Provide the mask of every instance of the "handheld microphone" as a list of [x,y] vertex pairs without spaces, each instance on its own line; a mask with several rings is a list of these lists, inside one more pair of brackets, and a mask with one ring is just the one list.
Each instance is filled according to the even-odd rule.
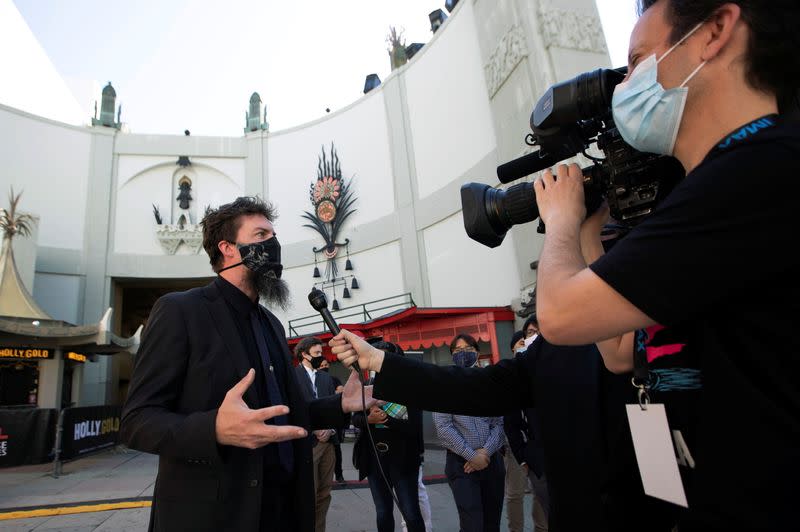
[[[314,286],[308,296],[309,304],[318,312],[329,329],[334,336],[340,332],[340,329],[327,307],[327,299],[325,293]],[[371,430],[367,424],[366,429],[373,451],[375,459],[382,477],[404,521],[409,521],[408,516],[404,513],[398,497],[390,484],[381,464],[381,462]],[[362,396],[362,411],[364,416],[365,424],[368,416],[364,391],[366,384],[364,376],[357,362],[354,362],[351,366],[357,373],[359,379],[362,384],[361,392]]]
[[[323,320],[333,335],[339,334],[340,329],[327,307],[327,299],[325,293],[314,286],[308,296],[309,302],[314,309],[319,312]],[[355,362],[350,366],[359,374],[359,379],[363,382],[364,380],[362,372],[357,362]]]

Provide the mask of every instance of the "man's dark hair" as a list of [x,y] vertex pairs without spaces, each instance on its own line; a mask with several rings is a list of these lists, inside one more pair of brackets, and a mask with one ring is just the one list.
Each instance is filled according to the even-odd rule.
[[513,354],[515,344],[520,340],[524,338],[524,330],[520,330],[513,333],[510,343],[510,349]]
[[272,223],[277,217],[277,211],[273,205],[257,197],[238,197],[233,202],[219,206],[217,209],[208,209],[200,224],[203,226],[203,246],[209,257],[212,269],[216,272],[222,267],[223,256],[217,244],[222,241],[235,242],[237,234],[242,222],[241,217],[245,215],[262,215]]
[[[726,3],[734,3],[740,7],[743,19],[750,30],[749,41],[746,59],[746,79],[753,88],[773,94],[782,100],[800,88],[800,59],[797,54],[800,47],[800,35],[797,30],[797,21],[800,17],[800,1],[792,0],[666,0],[667,4],[666,11],[667,21],[672,25],[671,44],[675,43],[690,31],[693,27],[707,19],[719,8]],[[638,0],[638,9],[640,14],[656,4],[659,0]]]
[[532,324],[537,328],[537,331],[539,329],[539,325],[536,313],[532,313],[526,320],[523,325],[522,330],[523,334],[526,333],[528,326]]
[[455,348],[458,341],[460,339],[462,340],[479,352],[479,347],[478,343],[474,337],[468,334],[459,334],[454,337],[450,343],[450,352],[452,353]]
[[294,353],[298,360],[302,361],[302,355],[308,353],[310,349],[316,345],[323,345],[323,342],[318,338],[313,336],[309,336],[302,339],[296,345],[294,349]]

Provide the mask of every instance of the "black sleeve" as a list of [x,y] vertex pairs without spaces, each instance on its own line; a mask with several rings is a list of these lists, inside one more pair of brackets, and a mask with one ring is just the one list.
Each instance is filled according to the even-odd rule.
[[216,463],[220,459],[216,436],[216,409],[203,412],[196,412],[185,415],[176,412],[177,404],[186,375],[189,356],[189,341],[179,297],[175,295],[167,295],[158,300],[151,311],[134,364],[128,395],[121,415],[120,440],[130,448],[170,458],[189,459],[206,459]]
[[328,429],[341,427],[345,419],[341,403],[341,394],[336,394],[313,400],[309,404],[309,409],[310,425],[312,430]]
[[375,379],[374,397],[428,411],[475,416],[501,416],[514,409],[533,405],[531,385],[532,376],[529,361],[535,346],[541,342],[535,342],[529,350],[511,360],[506,359],[485,368],[464,368],[453,366],[442,367],[391,354],[386,353],[381,371]]
[[521,409],[516,409],[504,416],[504,430],[511,450],[520,465],[526,461],[524,454],[525,444],[524,434],[526,430],[526,426]]
[[351,421],[354,426],[355,427],[362,430],[366,427],[366,419],[363,412],[359,411],[360,412],[354,412],[352,415]]
[[406,420],[397,419],[390,416],[387,419],[385,424],[390,428],[398,432],[411,436],[417,436],[417,422],[421,420],[421,412],[417,409],[409,408],[407,410],[408,416]]
[[702,164],[671,192],[657,209],[602,257],[591,265],[591,269],[610,286],[653,320],[663,325],[673,325],[713,313],[741,287],[779,290],[771,284],[786,278],[786,271],[797,271],[800,263],[789,242],[793,242],[798,184],[793,169],[796,164],[796,151],[776,141],[768,146],[761,144],[741,148]]

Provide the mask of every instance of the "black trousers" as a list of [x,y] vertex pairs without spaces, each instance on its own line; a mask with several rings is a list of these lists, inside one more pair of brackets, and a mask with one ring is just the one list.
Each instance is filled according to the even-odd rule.
[[456,503],[458,512],[461,532],[499,532],[504,498],[505,478],[505,467],[499,451],[493,455],[486,469],[468,474],[464,472],[465,459],[449,451],[446,455],[445,473]]
[[294,478],[286,473],[279,465],[265,467],[262,495],[261,522],[259,528],[259,532],[287,531],[296,529],[294,503],[291,495],[294,491]]
[[[335,461],[335,478],[338,479],[343,477],[342,458],[341,443],[334,443]],[[343,441],[341,438],[339,441]]]

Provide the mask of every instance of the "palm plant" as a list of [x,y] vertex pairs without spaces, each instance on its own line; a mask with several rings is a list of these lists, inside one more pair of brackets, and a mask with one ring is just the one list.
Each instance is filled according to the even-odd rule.
[[9,209],[0,208],[0,230],[2,230],[4,239],[11,239],[18,234],[24,237],[30,236],[33,227],[35,223],[35,219],[30,214],[18,214],[17,209],[21,196],[21,192],[15,195],[12,186],[9,195]]

